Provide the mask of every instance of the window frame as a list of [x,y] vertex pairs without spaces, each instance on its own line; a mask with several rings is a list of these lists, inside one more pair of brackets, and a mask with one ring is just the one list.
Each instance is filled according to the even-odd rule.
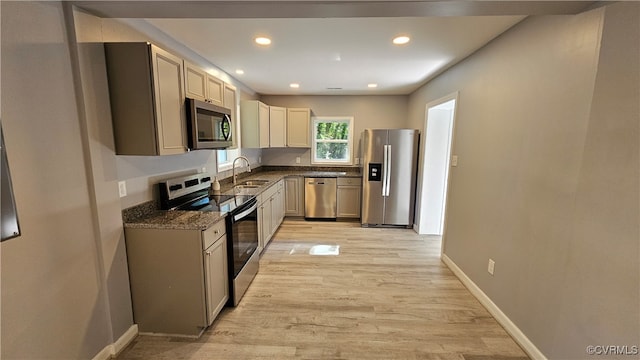
[[[354,152],[353,146],[354,134],[354,116],[316,116],[318,117],[312,117],[311,131],[312,129],[311,140],[311,164],[316,165],[353,166]],[[316,158],[317,153],[316,152],[318,143],[344,143],[344,140],[330,140],[326,141],[316,139],[317,129],[318,123],[325,123],[328,122],[348,122],[348,135],[346,140],[348,153],[348,158],[340,161],[332,160],[325,160]]]

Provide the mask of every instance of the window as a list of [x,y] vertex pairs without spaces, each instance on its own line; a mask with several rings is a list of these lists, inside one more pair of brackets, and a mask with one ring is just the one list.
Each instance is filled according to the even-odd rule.
[[314,117],[313,123],[312,163],[317,164],[352,165],[353,121],[353,117]]
[[217,150],[217,164],[218,172],[229,170],[231,170],[232,166],[232,161],[241,154],[239,149],[233,149],[231,150]]

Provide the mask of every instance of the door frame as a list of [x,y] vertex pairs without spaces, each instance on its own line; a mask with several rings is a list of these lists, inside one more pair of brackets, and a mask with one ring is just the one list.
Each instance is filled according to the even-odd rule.
[[[427,138],[427,132],[429,109],[450,101],[455,100],[452,116],[451,134],[449,148],[449,156],[447,160],[447,172],[445,186],[446,185],[444,202],[442,234],[441,255],[444,253],[446,238],[446,221],[448,209],[448,202],[450,197],[451,173],[451,159],[454,153],[456,121],[458,111],[459,99],[459,91],[456,91],[447,95],[428,102],[425,106],[425,118],[423,128],[423,137],[424,141],[422,145],[420,155],[421,159],[420,168],[420,203],[421,211],[420,216],[422,216],[422,210],[423,206],[422,201],[422,197],[424,190],[424,184],[425,180],[424,176],[424,172],[426,156],[425,152],[427,148],[426,144]],[[419,221],[416,231],[417,232],[420,227],[423,226]]]

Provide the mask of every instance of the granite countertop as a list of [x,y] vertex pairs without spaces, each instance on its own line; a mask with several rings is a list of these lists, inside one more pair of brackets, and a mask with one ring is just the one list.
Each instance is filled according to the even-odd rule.
[[[159,210],[159,204],[155,201],[150,201],[123,211],[123,222],[125,228],[149,229],[199,230],[205,230],[225,218],[227,213],[203,211]],[[265,184],[255,188],[238,188],[233,186],[230,179],[222,182],[221,193],[227,195],[258,195],[285,177],[290,176],[313,177],[348,177],[357,178],[361,177],[361,173],[357,171],[342,171],[288,169],[284,170],[270,170],[239,174],[238,183],[251,180],[269,180]]]
[[359,178],[361,177],[361,173],[357,171],[316,171],[294,170],[278,170],[274,171],[263,171],[252,173],[241,173],[237,182],[241,183],[245,181],[258,180],[268,180],[268,182],[256,188],[235,188],[231,182],[226,182],[221,185],[221,193],[227,195],[258,195],[285,177],[291,176],[310,177],[344,177]]
[[157,211],[129,222],[124,223],[124,228],[151,229],[195,230],[206,230],[226,217],[226,213],[206,211],[157,210]]

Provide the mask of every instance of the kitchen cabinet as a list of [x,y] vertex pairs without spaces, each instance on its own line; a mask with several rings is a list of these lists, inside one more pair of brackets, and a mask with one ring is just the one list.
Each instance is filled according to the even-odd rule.
[[203,232],[205,242],[205,246],[211,241],[211,246],[206,247],[204,253],[205,271],[207,311],[207,324],[211,325],[226,303],[229,297],[229,293],[227,255],[227,240],[226,235],[219,236],[219,231],[215,229],[210,229]]
[[258,211],[259,245],[261,252],[268,245],[284,218],[284,180],[281,180],[264,191],[258,197]]
[[221,220],[205,231],[195,230],[125,228],[125,236],[134,319],[141,333],[172,334],[197,337],[212,323],[227,301],[229,294],[227,258],[227,242],[225,221]]
[[230,84],[224,83],[223,88],[223,107],[227,108],[231,110],[231,118],[232,140],[233,145],[226,149],[238,149],[238,136],[239,128],[236,123],[237,119],[237,115],[236,88]]
[[361,193],[362,189],[361,184],[361,178],[338,178],[337,187],[337,218],[360,218],[361,214]]
[[214,104],[220,106],[224,106],[224,82],[209,74],[199,67],[184,60],[185,86],[186,96],[192,98]]
[[292,147],[311,148],[311,110],[307,108],[287,108],[287,127],[286,131],[287,141],[287,146]]
[[284,208],[285,216],[304,216],[304,177],[298,176],[289,176],[284,178]]
[[270,106],[269,108],[270,114],[269,118],[270,126],[270,137],[269,135],[270,143],[270,147],[286,147],[287,135],[287,109],[282,107]]
[[151,44],[145,43],[104,43],[105,50],[116,154],[121,155],[166,155],[183,153],[187,151],[185,96],[183,76],[183,63],[182,59]]
[[268,148],[270,145],[270,133],[269,106],[257,100],[243,100],[241,103],[241,109],[240,113],[241,119],[241,124],[242,146],[246,148]]

